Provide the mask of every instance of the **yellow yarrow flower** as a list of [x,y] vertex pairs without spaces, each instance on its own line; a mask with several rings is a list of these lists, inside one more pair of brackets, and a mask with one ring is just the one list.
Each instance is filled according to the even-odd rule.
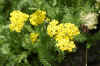
[[49,34],[52,38],[54,35],[60,35],[58,34],[63,35],[65,35],[66,37],[66,35],[70,37],[71,40],[73,37],[74,36],[80,34],[79,30],[75,25],[70,23],[60,24],[58,26],[58,21],[54,20],[52,21],[51,21],[47,28],[48,36]]
[[36,41],[39,35],[38,33],[31,33],[30,36],[30,38],[33,44],[35,41]]
[[58,26],[57,25],[59,22],[56,20],[52,20],[48,26],[47,29],[48,36],[49,34],[51,38],[52,37],[57,34],[57,30]]
[[16,24],[18,25],[11,23],[13,24],[9,24],[9,27],[11,31],[21,32],[21,30],[23,27],[24,23],[20,24]]
[[74,24],[68,23],[63,24],[65,25],[67,32],[67,33],[70,37],[73,36],[80,34],[80,32],[78,28],[78,26],[77,28]]
[[31,15],[30,14],[30,19],[29,19],[31,24],[34,26],[36,26],[40,24],[42,24],[46,17],[46,12],[41,10],[37,10],[36,12]]
[[73,41],[70,41],[65,39],[61,39],[61,41],[57,41],[59,42],[55,45],[62,51],[67,51],[72,52],[72,49],[75,48],[76,48],[76,47]]
[[59,34],[57,35],[53,38],[57,41],[61,41],[61,39],[63,39],[70,40],[69,36],[68,36],[64,34]]
[[68,23],[62,24],[63,23],[59,24],[57,23],[60,23],[56,20],[54,20],[50,22],[47,28],[47,32],[50,37],[54,37],[54,38],[57,42],[56,47],[57,47],[61,50],[63,51],[68,50],[66,51],[72,52],[72,49],[77,47],[75,45],[74,42],[75,41],[72,41],[74,36],[80,34],[78,27],[77,27],[73,24],[72,23]]
[[11,31],[21,32],[22,27],[23,29],[24,23],[27,19],[28,19],[29,15],[21,12],[18,10],[14,10],[14,11],[10,13],[10,17],[11,15],[10,20],[11,24],[9,24],[9,27]]
[[57,31],[59,35],[60,34],[65,34],[67,31],[65,27],[64,28],[64,24],[59,24],[58,27]]

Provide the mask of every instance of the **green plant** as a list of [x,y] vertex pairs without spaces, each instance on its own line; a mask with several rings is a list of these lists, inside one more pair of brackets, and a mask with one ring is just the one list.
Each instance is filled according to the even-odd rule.
[[[89,48],[97,41],[95,40],[100,40],[99,35],[100,35],[100,31],[98,31],[96,32],[95,30],[99,30],[99,27],[96,25],[99,24],[97,19],[99,15],[99,11],[100,7],[98,4],[100,4],[99,1],[91,0],[47,0],[49,1],[45,0],[1,0],[0,3],[0,66],[34,66],[56,66],[62,62],[67,54],[68,53],[72,53],[76,51],[77,51],[77,45],[75,50],[74,47],[72,52],[64,51],[62,51],[58,48],[56,46],[57,41],[56,41],[54,36],[52,37],[49,36],[47,32],[48,25],[52,22],[51,21],[55,19],[56,20],[59,22],[57,25],[71,23],[69,24],[73,24],[79,28],[79,30],[80,34],[76,35],[73,38],[73,42],[74,40],[75,44],[79,44],[86,43],[88,49]],[[22,20],[24,25],[21,26],[21,30],[20,28],[17,32],[14,28],[15,27],[9,28],[9,24],[11,24],[11,20],[8,18],[12,17],[9,15],[15,10],[17,10],[25,14],[27,14],[27,18],[22,18],[27,20]],[[33,18],[32,20],[30,19],[32,14],[36,12],[37,10],[41,10],[46,12],[45,17],[44,15],[43,21],[39,21],[42,23],[32,24],[35,22],[30,22],[35,20],[33,14]],[[33,44],[31,39],[30,39],[30,33],[38,33],[38,34],[35,38],[37,38],[38,39],[34,40]],[[24,17],[23,14],[21,14],[21,17]],[[94,30],[95,32],[93,33],[90,32]],[[34,38],[34,36],[33,35],[33,40]],[[40,19],[42,20],[41,17]],[[38,18],[37,21],[38,22]],[[72,40],[71,38],[70,40]],[[95,5],[96,4],[98,5]]]

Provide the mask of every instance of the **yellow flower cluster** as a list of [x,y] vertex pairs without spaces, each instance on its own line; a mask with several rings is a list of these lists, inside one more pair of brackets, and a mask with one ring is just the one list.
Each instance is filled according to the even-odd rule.
[[68,50],[70,52],[72,52],[72,49],[77,47],[75,46],[74,41],[70,41],[65,39],[62,39],[59,41],[58,42],[56,45],[59,49],[63,51]]
[[10,17],[11,15],[10,20],[11,24],[9,24],[9,27],[11,31],[21,32],[22,27],[23,28],[25,20],[26,21],[29,17],[30,22],[33,26],[36,26],[42,23],[43,23],[43,22],[46,18],[46,12],[41,10],[37,10],[36,12],[31,15],[30,15],[30,19],[29,16],[29,15],[21,12],[22,11],[16,10],[14,10],[14,11],[10,13]]
[[9,27],[11,31],[21,32],[22,27],[23,29],[24,22],[28,19],[29,15],[26,14],[21,12],[18,10],[14,10],[14,11],[10,13],[10,17],[11,15],[10,20],[11,24],[9,24]]
[[[22,27],[23,28],[25,21],[29,18],[30,22],[33,26],[36,26],[43,23],[43,22],[45,19],[48,23],[49,21],[49,24],[47,28],[47,32],[50,37],[54,37],[54,38],[57,42],[56,47],[57,47],[61,50],[63,51],[68,50],[66,51],[72,52],[72,49],[77,47],[75,45],[74,43],[73,38],[76,34],[77,35],[80,34],[79,29],[73,24],[69,23],[61,24],[63,23],[59,24],[60,23],[56,20],[52,20],[51,23],[49,18],[46,18],[46,12],[41,10],[39,10],[35,11],[32,15],[30,15],[30,19],[29,16],[29,15],[28,15],[17,10],[15,10],[11,13],[10,14],[11,17],[10,18],[11,24],[9,24],[9,27],[11,31],[21,32]],[[32,39],[32,43],[34,43],[37,39],[39,35],[38,33],[31,33],[30,36],[31,41]]]
[[32,39],[32,43],[34,43],[37,39],[39,35],[38,33],[31,33],[30,36],[31,41]]
[[42,23],[43,23],[44,19],[45,21],[46,16],[46,12],[45,11],[37,10],[36,12],[31,15],[30,14],[30,19],[29,19],[31,24],[34,26],[36,26]]
[[67,33],[70,37],[72,37],[76,35],[80,34],[79,29],[74,25],[76,24],[67,23],[66,22],[64,26],[66,27]]
[[50,35],[50,37],[53,37],[57,32],[57,26],[58,28],[57,24],[60,23],[56,20],[54,20],[50,22],[50,26],[49,24],[47,29],[48,35]]
[[61,24],[57,24],[60,23],[56,20],[52,20],[48,26],[47,28],[47,32],[50,37],[54,37],[54,38],[58,43],[57,42],[56,46],[63,51],[65,51],[66,50],[71,52],[73,48],[77,48],[76,47],[74,43],[74,41],[72,41],[74,36],[80,34],[79,29],[73,24],[69,23]]

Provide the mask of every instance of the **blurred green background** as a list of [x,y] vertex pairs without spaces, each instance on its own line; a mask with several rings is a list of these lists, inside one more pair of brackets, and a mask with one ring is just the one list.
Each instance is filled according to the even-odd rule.
[[[50,55],[49,54],[49,52],[45,51],[43,51],[43,53],[47,53],[45,54],[42,54],[40,50],[42,49],[36,50],[39,51],[40,56],[38,53],[35,51],[33,51],[34,47],[32,47],[31,42],[29,39],[29,35],[28,29],[30,29],[30,27],[24,28],[24,29],[21,33],[11,32],[10,32],[8,24],[9,26],[10,22],[9,19],[10,15],[8,14],[14,10],[19,10],[25,13],[31,14],[32,13],[36,10],[39,9],[48,11],[47,12],[47,16],[51,19],[56,19],[63,22],[66,21],[74,23],[78,26],[81,24],[80,17],[80,15],[79,15],[81,11],[92,11],[97,12],[98,10],[94,9],[96,1],[96,0],[61,0],[0,0],[0,66],[83,66],[84,60],[82,60],[83,56],[82,58],[83,54],[81,54],[86,52],[86,47],[84,42],[87,40],[89,40],[89,44],[88,46],[93,46],[90,49],[88,49],[88,66],[96,66],[96,64],[98,64],[97,66],[100,66],[99,63],[100,59],[99,54],[100,56],[99,48],[98,43],[99,45],[99,41],[97,44],[91,45],[91,43],[95,42],[95,43],[98,41],[95,41],[96,39],[99,40],[100,33],[99,28],[97,34],[90,34],[93,32],[97,32],[94,30],[89,32],[91,33],[87,34],[87,33],[85,34],[83,32],[81,38],[75,40],[79,41],[80,44],[77,44],[77,51],[74,53],[65,53],[64,56],[62,52],[61,55],[62,56],[57,56],[56,58],[56,54],[50,53],[54,55]],[[86,38],[87,36],[88,34],[88,38],[93,35],[95,37],[92,37],[91,40],[90,40]],[[49,60],[51,64],[48,63]],[[51,52],[55,52],[54,50]],[[46,57],[46,54],[47,54],[48,56]],[[50,39],[46,40],[49,41],[49,40]],[[37,47],[37,46],[38,45],[34,46]],[[91,41],[92,40],[93,40],[93,42]],[[99,20],[98,22],[100,22]],[[99,25],[98,27],[100,27]],[[45,34],[41,34],[43,35]],[[83,36],[85,35],[85,37]],[[44,37],[46,36],[42,36]],[[53,41],[52,43],[54,43]],[[44,48],[43,46],[42,48]],[[45,58],[47,59],[44,59]],[[55,60],[52,60],[53,59]]]

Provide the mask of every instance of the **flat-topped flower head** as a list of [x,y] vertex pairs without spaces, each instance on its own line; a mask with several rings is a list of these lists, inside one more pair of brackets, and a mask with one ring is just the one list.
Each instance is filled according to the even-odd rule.
[[61,39],[71,40],[70,39],[70,37],[64,34],[59,34],[57,35],[53,38],[57,41],[61,41]]
[[18,10],[14,10],[14,11],[10,13],[10,20],[11,24],[9,24],[9,27],[11,31],[21,32],[22,27],[23,29],[24,23],[27,19],[28,19],[29,15],[21,12]]
[[72,49],[75,48],[76,48],[76,47],[73,41],[71,41],[64,39],[60,39],[62,40],[57,42],[59,43],[56,44],[56,48],[57,47],[62,51],[67,51],[72,52]]
[[71,23],[65,23],[57,24],[60,23],[56,20],[54,20],[50,22],[47,28],[47,32],[50,37],[52,37],[57,41],[56,46],[58,48],[62,51],[67,51],[72,52],[72,49],[77,47],[75,45],[74,42],[75,41],[72,41],[74,36],[78,35],[79,33],[80,35],[80,32],[78,28],[78,27]]
[[56,20],[52,20],[49,24],[47,28],[47,32],[50,37],[52,37],[57,34],[57,30],[58,26],[57,25],[59,22]]
[[35,14],[34,12],[31,16],[30,14],[30,19],[29,19],[31,24],[34,26],[36,26],[43,23],[46,17],[46,11],[38,10],[36,12],[35,10]]
[[63,25],[66,27],[67,33],[70,37],[80,34],[80,32],[77,26],[74,25],[76,24],[66,23]]

